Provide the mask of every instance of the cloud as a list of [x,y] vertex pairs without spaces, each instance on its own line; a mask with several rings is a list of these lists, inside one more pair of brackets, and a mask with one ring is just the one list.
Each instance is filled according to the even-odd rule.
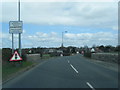
[[[33,3],[27,2],[22,2],[21,5],[21,20],[25,21],[23,22],[25,23],[29,23],[43,25],[64,25],[81,26],[85,26],[107,28],[113,28],[113,26],[117,26],[117,22],[118,18],[117,19],[118,11],[118,3],[116,2],[37,2],[31,2]],[[17,20],[18,15],[17,14],[17,4],[16,2],[6,3],[4,2],[2,5],[2,12],[3,22],[8,22],[12,20]]]
[[113,26],[113,30],[118,30],[118,26]]
[[[21,0],[21,2],[118,2],[120,0],[73,0],[75,1],[71,0]],[[15,0],[3,0],[5,1],[1,1],[4,2],[18,2]]]
[[23,33],[26,33],[26,30],[23,30]]
[[[65,33],[64,36],[63,41],[65,46],[76,46],[78,47],[86,45],[91,46],[95,44],[98,45],[111,45],[116,46],[118,43],[118,35],[116,34],[111,33],[107,32],[98,32],[96,33],[77,33],[79,34],[71,33]],[[37,47],[41,46],[44,47],[60,47],[62,42],[62,38],[61,37],[58,33],[54,32],[49,33],[37,32],[36,33],[32,35],[22,34],[22,48],[29,47]],[[9,34],[2,33],[2,37],[0,37],[1,38],[2,38],[3,47],[11,47],[11,35],[7,35]],[[16,36],[15,43],[15,47],[19,47],[17,46],[18,44],[18,39],[16,34],[15,38]]]
[[[69,0],[66,0],[62,2],[57,2],[56,0],[52,0],[52,2],[36,2],[32,0],[29,0],[34,2],[21,2],[21,20],[22,20],[24,24],[31,24],[44,25],[48,26],[49,25],[53,25],[58,26],[56,25],[73,26],[86,27],[95,28],[95,29],[98,28],[98,32],[96,33],[90,33],[92,29],[90,29],[88,33],[76,33],[78,34],[72,33],[68,33],[64,34],[64,44],[67,45],[74,45],[78,46],[85,45],[85,44],[90,46],[94,44],[108,44],[117,45],[117,39],[118,41],[117,34],[116,34],[108,32],[100,32],[100,29],[104,28],[104,30],[112,29],[113,30],[116,32],[118,25],[118,3],[113,1],[114,0],[110,0],[111,2],[108,1],[104,2],[72,2],[73,0],[70,2],[67,1]],[[22,43],[23,47],[30,46],[56,46],[60,46],[61,44],[61,37],[58,33],[54,32],[49,33],[37,32],[36,33],[32,35],[28,35],[26,31],[27,30],[23,30],[22,39]],[[4,2],[0,3],[0,6],[2,3],[2,14],[0,14],[0,22],[5,22],[14,21],[18,20],[18,14],[17,2],[9,2],[6,0],[6,2]],[[8,43],[12,42],[11,41],[11,35],[10,35],[3,33],[2,32],[2,37],[1,35],[0,38],[4,39],[3,40],[3,46],[6,47],[8,46]],[[16,35],[16,39],[16,43],[18,39]],[[9,44],[9,46],[10,48],[11,44]],[[82,1],[84,0],[80,0]],[[103,1],[105,0],[101,0]],[[0,10],[1,12],[1,8]]]
[[66,43],[69,42],[70,44],[74,43],[72,44],[81,45],[79,46],[84,45],[85,45],[85,44],[89,46],[92,46],[93,44],[102,45],[100,44],[107,45],[117,45],[118,35],[117,34],[113,34],[108,32],[99,32],[95,33],[87,33],[73,34],[67,33],[69,34],[65,34],[66,39]]

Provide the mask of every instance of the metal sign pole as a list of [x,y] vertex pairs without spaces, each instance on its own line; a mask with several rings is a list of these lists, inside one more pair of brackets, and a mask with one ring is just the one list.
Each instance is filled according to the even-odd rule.
[[[20,57],[22,53],[21,52],[21,33],[19,33],[19,51]],[[19,0],[18,5],[18,21],[20,21],[20,0]]]
[[[18,42],[19,44],[18,44],[18,47],[19,47],[19,55],[18,56],[16,56],[16,58],[13,60],[10,59],[10,61],[19,61],[15,63],[16,66],[19,66],[22,65],[21,62],[19,62],[20,61],[23,59],[21,57],[22,54],[21,54],[21,33],[22,33],[22,24],[24,22],[20,21],[20,0],[19,0],[19,2],[18,2],[18,21],[11,21],[9,22],[9,33],[12,34],[12,54],[13,54],[12,59],[15,54],[14,52],[14,36],[13,36],[14,34],[18,34],[19,35],[19,38],[18,39],[20,40]],[[20,56],[21,59],[18,58],[18,56]],[[16,51],[16,52],[18,52]],[[14,54],[13,53],[14,53]]]
[[22,53],[21,52],[21,34],[19,32],[19,51],[20,57]]
[[14,37],[12,32],[12,54],[14,54]]

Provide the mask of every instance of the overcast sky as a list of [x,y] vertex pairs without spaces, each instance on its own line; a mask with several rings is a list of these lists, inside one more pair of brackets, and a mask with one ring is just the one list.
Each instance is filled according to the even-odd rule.
[[[37,46],[46,47],[57,47],[61,46],[62,32],[67,31],[67,33],[64,33],[64,45],[67,46],[75,46],[80,47],[86,45],[91,46],[95,44],[96,45],[112,45],[116,46],[118,43],[118,4],[117,0],[114,1],[112,0],[104,2],[104,1],[100,2],[96,2],[97,0],[87,2],[72,2],[71,0],[68,2],[67,0],[63,2],[56,2],[56,0],[50,0],[53,2],[47,2],[49,1],[43,2],[34,2],[36,1],[30,2],[23,2],[23,0],[21,0],[21,19],[23,23],[22,46],[23,48],[28,47],[39,47]],[[4,46],[0,46],[1,47],[11,47],[11,34],[9,34],[9,21],[14,21],[18,20],[18,16],[17,12],[18,10],[17,6],[17,2],[8,2],[6,1],[6,2],[2,2],[2,14],[0,14],[2,18],[2,20],[0,17],[0,24],[2,24],[2,30],[0,33],[0,37],[3,41],[4,42],[0,42]],[[18,39],[16,34],[15,37],[15,47],[18,47]]]

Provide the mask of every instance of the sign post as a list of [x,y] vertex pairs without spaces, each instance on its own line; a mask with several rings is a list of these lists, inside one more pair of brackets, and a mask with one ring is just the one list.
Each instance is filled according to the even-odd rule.
[[[17,60],[17,61],[21,61],[22,59],[20,58],[22,54],[22,52],[21,52],[21,34],[23,29],[23,22],[22,21],[20,21],[20,0],[19,0],[19,2],[18,2],[18,21],[11,21],[9,22],[9,33],[12,34],[12,53],[15,60],[12,60],[12,59],[10,61],[16,61]],[[18,55],[17,51],[15,51],[15,53],[14,53],[14,34],[18,34],[19,35],[19,38],[18,38],[19,39],[19,44],[18,45],[19,45],[19,55]],[[19,55],[20,55],[20,56]],[[19,58],[19,59],[18,59]]]
[[[19,51],[20,57],[22,55],[21,48],[21,33],[19,33]],[[18,7],[18,20],[20,23],[20,0],[19,0]]]
[[[23,29],[23,22],[21,21],[10,21],[9,24],[9,33],[12,34],[12,55],[14,52],[14,34],[21,34]],[[21,37],[19,35],[19,43],[20,41],[19,45],[19,49],[21,49]],[[21,57],[21,50],[19,50],[20,52],[19,51]]]
[[12,32],[12,54],[14,53],[14,38],[13,37],[14,37]]
[[12,34],[12,55],[14,52],[14,34],[18,34],[19,36],[19,53],[21,57],[21,35],[23,28],[23,23],[24,22],[20,21],[20,0],[19,0],[18,5],[18,21],[10,21],[9,24],[9,33]]

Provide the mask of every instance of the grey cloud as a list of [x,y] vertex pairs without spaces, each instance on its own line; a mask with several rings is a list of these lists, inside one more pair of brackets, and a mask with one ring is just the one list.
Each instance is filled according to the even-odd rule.
[[[113,3],[109,2],[105,3],[96,2],[88,2],[84,3],[80,2],[75,3],[75,2],[39,2],[31,2],[33,3],[27,2],[22,2],[21,5],[21,18],[24,22],[25,23],[41,24],[54,25],[71,25],[84,26],[101,27],[105,27],[103,28],[109,27],[114,28],[112,27],[117,26],[117,8],[117,3]],[[14,3],[3,3],[3,7],[2,10],[3,10],[2,14],[3,18],[3,22],[8,22],[11,20],[17,20],[17,4],[16,2]]]

